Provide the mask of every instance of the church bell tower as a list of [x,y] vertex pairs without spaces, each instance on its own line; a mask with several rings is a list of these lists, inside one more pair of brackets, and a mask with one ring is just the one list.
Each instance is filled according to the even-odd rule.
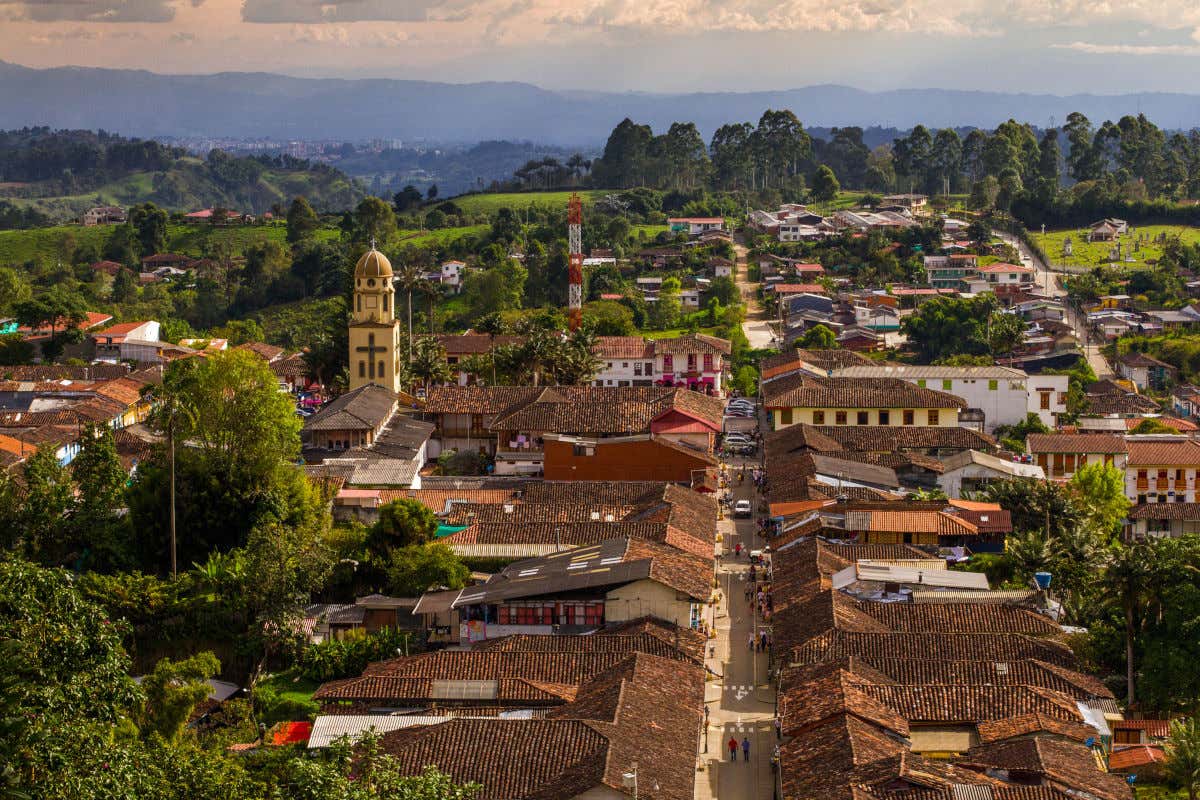
[[371,249],[360,258],[355,267],[351,319],[349,330],[349,388],[354,390],[368,384],[376,384],[397,393],[401,390],[400,379],[400,329],[395,317],[393,273],[390,261],[372,245]]

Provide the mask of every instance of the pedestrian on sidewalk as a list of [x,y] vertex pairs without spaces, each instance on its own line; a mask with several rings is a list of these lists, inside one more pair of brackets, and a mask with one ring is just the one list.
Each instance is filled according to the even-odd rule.
[[742,748],[744,757],[744,761],[749,761],[750,743],[748,737],[744,737],[742,741]]
[[752,631],[748,638],[749,650],[753,653],[755,650],[756,642],[756,638]]
[[738,744],[736,738],[731,736],[731,737],[728,743],[728,749],[729,747],[731,761],[736,761],[736,757]]
[[781,721],[779,717],[776,717],[774,721],[774,727],[777,739],[777,740],[781,740],[782,736],[781,731]]
[[767,649],[768,643],[768,635],[766,631],[762,631],[760,635],[760,648],[763,652]]
[[744,595],[746,602],[750,602],[752,598],[752,587],[749,585],[747,585],[744,591]]

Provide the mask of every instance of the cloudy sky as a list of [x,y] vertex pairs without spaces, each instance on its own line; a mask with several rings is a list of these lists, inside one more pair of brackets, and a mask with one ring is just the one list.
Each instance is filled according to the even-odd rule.
[[870,89],[938,87],[1050,93],[1154,91],[1200,92],[1200,0],[0,0],[0,59],[36,67],[73,65],[139,68],[162,72],[270,71],[303,76],[388,77],[455,81],[520,80],[551,88],[658,91],[777,89],[836,82]]

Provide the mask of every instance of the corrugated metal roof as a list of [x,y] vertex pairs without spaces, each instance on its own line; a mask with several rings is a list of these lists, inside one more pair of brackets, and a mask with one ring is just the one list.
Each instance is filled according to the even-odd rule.
[[965,602],[991,604],[1014,604],[1028,601],[1035,592],[1027,590],[969,591],[947,590],[943,591],[913,591],[912,598],[914,603],[961,603]]
[[367,715],[335,715],[319,716],[315,719],[308,743],[310,749],[327,747],[342,736],[348,736],[352,741],[356,741],[367,731],[373,728],[380,734],[403,728],[441,724],[454,718],[449,716],[402,716],[369,714]]

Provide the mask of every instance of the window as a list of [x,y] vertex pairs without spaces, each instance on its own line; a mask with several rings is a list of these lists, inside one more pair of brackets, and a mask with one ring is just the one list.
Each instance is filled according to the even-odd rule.
[[653,373],[653,362],[646,362],[644,368],[646,376],[651,376]]
[[928,425],[936,425],[940,424],[940,412],[936,409],[929,409],[927,413]]
[[780,409],[780,423],[783,425],[791,425],[793,422],[793,409],[789,408]]
[[358,367],[359,377],[362,378],[366,376],[366,370],[365,361],[359,360]]
[[1174,479],[1176,483],[1183,483],[1185,480],[1185,475],[1184,470],[1180,469],[1176,469]]
[[378,363],[378,375],[380,378],[384,377],[385,373],[384,365],[384,361],[380,360]]
[[1067,473],[1074,473],[1076,469],[1076,458],[1075,454],[1066,454],[1065,459],[1065,469]]
[[879,425],[884,425],[882,426],[890,425],[890,412],[887,410],[880,410],[878,414],[879,420]]
[[1054,472],[1057,474],[1062,474],[1065,469],[1065,465],[1064,454],[1060,453],[1055,453],[1053,458],[1054,468]]
[[642,362],[634,362],[634,376],[640,376],[643,374],[642,369]]
[[383,298],[383,311],[387,312],[389,304],[389,297],[386,293]]
[[988,391],[998,391],[998,380],[988,380]]
[[1051,393],[1048,391],[1040,392],[1040,410],[1050,410]]
[[822,410],[815,410],[812,416],[814,426],[815,425],[825,425],[825,412]]
[[690,372],[696,372],[697,356],[693,353],[689,353],[687,356],[687,370]]
[[914,425],[915,414],[914,410],[904,410],[902,413],[902,421],[904,425]]
[[627,369],[629,367],[629,363],[627,362],[622,362],[622,367],[623,369]]
[[837,411],[835,414],[835,425],[847,425],[847,412],[843,411]]
[[945,391],[950,391],[953,386],[953,381],[950,379],[943,379],[942,384],[942,389]]
[[362,296],[360,295],[356,296],[357,303],[357,311],[360,312],[362,311]]
[[664,372],[672,372],[674,368],[673,367],[673,354],[663,354],[663,366]]
[[869,413],[865,411],[860,411],[856,413],[856,425],[869,425]]
[[714,359],[712,354],[704,354],[703,361],[703,368],[705,372],[712,372],[714,369]]

